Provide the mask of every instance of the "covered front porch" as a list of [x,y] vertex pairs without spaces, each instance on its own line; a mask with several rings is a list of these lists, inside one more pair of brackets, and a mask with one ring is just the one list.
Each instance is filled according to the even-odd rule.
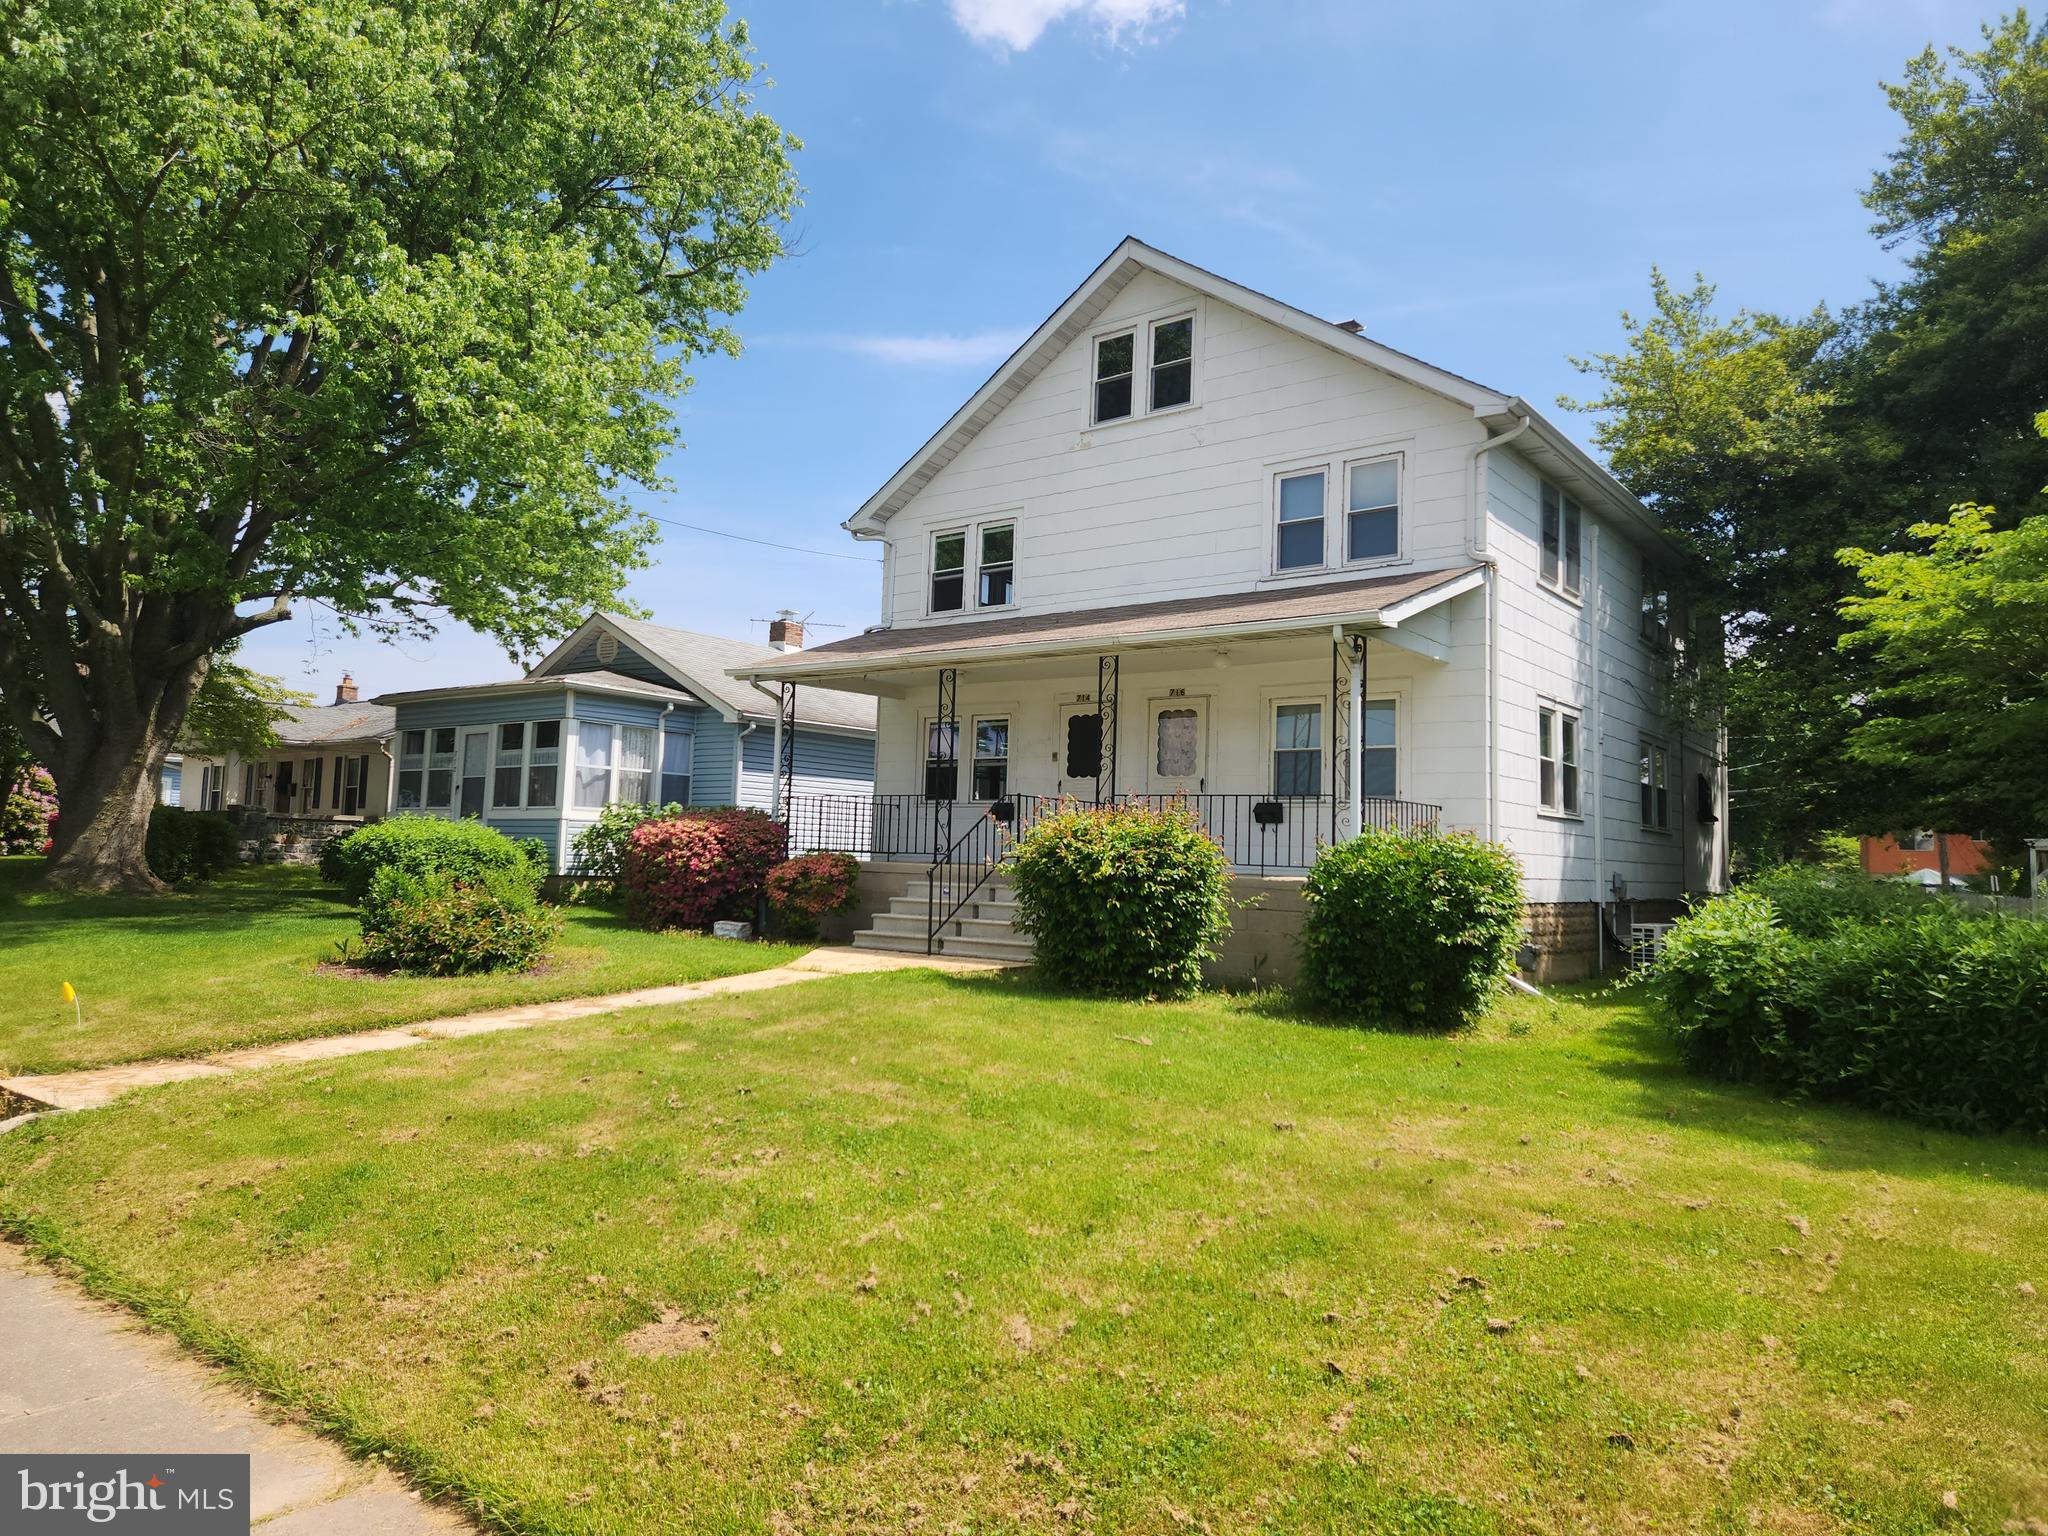
[[[1385,580],[1256,595],[1221,614],[1189,614],[1185,604],[876,634],[768,663],[758,676],[781,683],[792,722],[802,720],[804,682],[879,698],[875,792],[867,797],[784,794],[777,805],[790,830],[791,849],[844,851],[875,862],[978,865],[1059,803],[1143,800],[1189,808],[1221,845],[1239,872],[1256,875],[1301,875],[1320,849],[1368,827],[1424,827],[1475,823],[1483,792],[1483,690],[1473,675],[1483,604],[1475,597],[1461,635],[1456,598],[1478,586],[1478,572],[1405,578],[1405,611],[1384,597]],[[1147,624],[1148,609],[1171,607],[1173,624]]]

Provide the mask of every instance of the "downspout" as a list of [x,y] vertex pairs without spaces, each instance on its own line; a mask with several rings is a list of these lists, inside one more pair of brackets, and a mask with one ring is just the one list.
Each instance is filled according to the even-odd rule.
[[1508,430],[1482,439],[1472,452],[1469,469],[1470,511],[1467,532],[1467,555],[1482,567],[1485,593],[1483,680],[1486,710],[1485,789],[1485,831],[1488,841],[1497,841],[1500,835],[1499,794],[1500,720],[1499,691],[1499,632],[1498,563],[1491,554],[1487,534],[1485,459],[1491,450],[1512,443],[1532,427],[1532,417],[1525,414]]
[[654,782],[653,786],[657,799],[660,795],[661,785],[666,757],[666,722],[675,707],[673,700],[665,702],[657,721],[657,754],[653,769]]
[[1600,527],[1596,521],[1588,531],[1587,563],[1590,579],[1587,583],[1587,616],[1590,629],[1589,643],[1592,679],[1592,724],[1591,749],[1588,762],[1593,829],[1594,892],[1596,912],[1596,975],[1605,971],[1606,899],[1604,856],[1604,692],[1602,668],[1602,644],[1604,609],[1600,579]]
[[387,765],[386,807],[383,812],[388,816],[395,810],[396,766],[389,744],[392,738],[388,735],[376,738],[379,750]]
[[744,759],[745,741],[758,728],[759,720],[745,720],[741,724],[735,738],[735,764],[734,804],[740,803],[741,781],[744,771]]

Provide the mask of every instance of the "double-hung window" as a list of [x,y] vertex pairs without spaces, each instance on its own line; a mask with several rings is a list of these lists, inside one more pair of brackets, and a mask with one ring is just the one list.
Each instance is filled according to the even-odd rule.
[[624,725],[618,728],[617,769],[613,799],[619,803],[642,805],[650,803],[656,762],[656,728],[651,726]]
[[1007,796],[1007,771],[1009,756],[1009,720],[1005,717],[977,718],[974,722],[974,755],[972,769],[972,798],[979,801],[999,801]]
[[1273,794],[1278,797],[1309,797],[1321,794],[1322,740],[1322,705],[1318,702],[1282,702],[1274,707]]
[[1013,582],[1015,525],[1011,523],[983,525],[979,531],[979,546],[977,604],[981,607],[997,607],[1010,605],[1014,594]]
[[1548,482],[1541,484],[1541,533],[1540,578],[1543,584],[1568,595],[1577,596],[1582,589],[1582,509],[1576,501]]
[[1668,830],[1670,825],[1667,752],[1662,745],[1644,739],[1639,746],[1639,782],[1641,823],[1644,828],[1654,830]]
[[492,793],[493,808],[518,808],[521,804],[527,726],[523,722],[501,723],[497,728]]
[[528,808],[554,808],[558,803],[558,788],[560,771],[562,722],[557,719],[532,723],[527,760],[526,804]]
[[689,732],[669,732],[664,736],[661,782],[661,797],[664,804],[688,805],[690,801],[694,736]]
[[1576,713],[1546,702],[1538,707],[1539,798],[1543,809],[1562,815],[1575,816],[1580,815],[1580,718]]
[[1277,482],[1277,510],[1278,520],[1275,565],[1280,572],[1320,567],[1325,561],[1325,500],[1326,472],[1319,468],[1280,476]]
[[1093,396],[1092,421],[1098,424],[1130,417],[1133,411],[1133,386],[1136,344],[1136,332],[1125,332],[1097,338],[1094,351]]
[[304,808],[310,812],[320,809],[324,757],[304,758],[302,765],[302,792]]
[[425,807],[431,809],[449,809],[453,803],[457,730],[453,727],[438,727],[429,732],[429,749],[426,761],[426,784]]
[[1663,647],[1670,640],[1670,606],[1668,589],[1658,586],[1655,571],[1647,560],[1642,564],[1642,589],[1640,631],[1642,638],[1654,646]]
[[200,794],[200,809],[218,811],[222,805],[225,768],[223,764],[213,764],[202,767]]
[[964,607],[967,534],[963,531],[937,533],[933,538],[930,608],[933,613],[960,611]]
[[926,727],[925,800],[951,800],[957,797],[957,767],[958,736],[957,721],[931,720]]
[[1367,700],[1364,705],[1362,728],[1363,745],[1362,792],[1366,798],[1394,798],[1397,793],[1398,773],[1396,726],[1396,704],[1394,700]]
[[1351,563],[1395,558],[1400,551],[1399,459],[1387,457],[1348,464],[1346,478],[1345,559]]
[[1150,409],[1156,411],[1187,404],[1192,400],[1192,362],[1194,321],[1191,315],[1156,323],[1151,327],[1150,388]]
[[577,723],[573,797],[573,805],[579,809],[602,809],[610,800],[612,757],[612,730],[611,725],[585,721]]

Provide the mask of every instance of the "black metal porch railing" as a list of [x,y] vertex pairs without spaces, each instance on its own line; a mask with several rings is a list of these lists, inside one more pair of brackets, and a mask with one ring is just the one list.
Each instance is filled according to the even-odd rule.
[[[1004,802],[962,801],[955,804],[954,825],[959,831],[952,846],[936,848],[933,803],[917,793],[865,796],[792,796],[786,812],[790,853],[838,850],[865,859],[939,863],[957,859],[963,868],[976,861],[979,838],[993,839],[995,827],[1008,827],[1012,837],[1058,803],[1053,796],[1017,795]],[[1119,796],[1119,801],[1184,806],[1192,811],[1238,869],[1251,873],[1286,873],[1307,870],[1321,846],[1341,839],[1346,822],[1344,809],[1334,796],[1285,796],[1201,793]],[[1361,823],[1370,827],[1422,830],[1439,825],[1440,806],[1384,797],[1369,797],[1361,803]],[[989,811],[1006,802],[1016,807],[1017,822],[990,821]]]
[[927,870],[927,951],[936,947],[937,938],[947,924],[987,885],[1016,840],[1059,804],[1048,796],[1020,795],[992,803]]

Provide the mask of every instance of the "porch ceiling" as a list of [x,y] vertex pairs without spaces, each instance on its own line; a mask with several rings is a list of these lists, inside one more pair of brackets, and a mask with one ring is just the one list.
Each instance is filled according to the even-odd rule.
[[1115,651],[1140,664],[1144,650],[1204,646],[1234,651],[1253,644],[1294,642],[1335,625],[1353,629],[1389,630],[1482,582],[1480,566],[1463,565],[1446,569],[1079,611],[872,631],[734,672],[769,685],[785,681],[826,683],[842,689],[886,693],[913,674],[951,665],[1000,666],[1007,675],[1056,674],[1071,670],[1073,657]]

